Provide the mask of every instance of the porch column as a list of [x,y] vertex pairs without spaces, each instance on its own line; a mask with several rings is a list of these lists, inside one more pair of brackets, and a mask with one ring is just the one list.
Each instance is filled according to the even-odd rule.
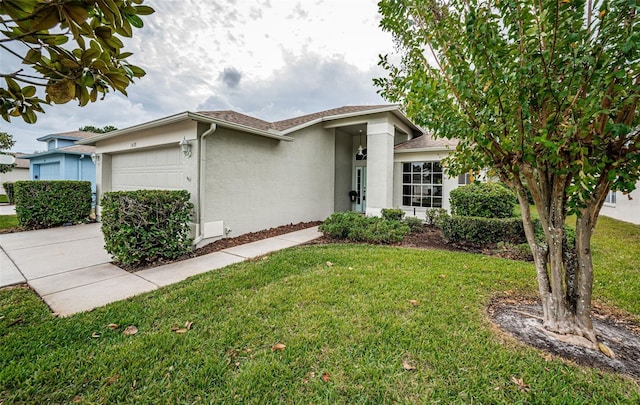
[[389,121],[385,121],[367,122],[367,177],[366,184],[367,188],[366,215],[380,216],[382,208],[391,208],[393,201],[393,165],[394,127]]

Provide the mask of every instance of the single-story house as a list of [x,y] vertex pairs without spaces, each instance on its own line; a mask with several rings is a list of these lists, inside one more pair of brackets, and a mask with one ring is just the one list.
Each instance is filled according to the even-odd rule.
[[46,135],[36,139],[39,141],[46,142],[47,147],[46,151],[25,156],[30,162],[30,180],[76,180],[91,181],[94,193],[96,188],[96,167],[91,156],[95,153],[95,147],[86,145],[76,145],[75,142],[96,135],[95,133],[82,131],[71,131],[73,132],[56,133]]
[[632,192],[628,194],[624,194],[621,192],[610,191],[600,212],[601,215],[628,222],[635,224],[640,224],[640,180],[636,185],[636,189]]
[[30,179],[29,166],[29,160],[24,158],[25,154],[23,153],[14,153],[15,161],[15,166],[8,172],[4,173],[0,173],[0,194],[6,195],[6,192],[2,186],[3,183],[8,182],[13,182]]
[[95,145],[97,160],[97,196],[110,191],[144,189],[184,189],[190,192],[195,208],[193,228],[196,245],[201,245],[222,237],[236,235],[291,223],[324,219],[333,212],[352,210],[378,216],[383,208],[401,207],[409,214],[423,218],[427,207],[449,207],[449,191],[459,185],[459,177],[449,179],[443,172],[440,162],[454,144],[448,141],[434,140],[409,120],[397,105],[375,105],[343,107],[275,122],[268,122],[233,111],[185,112],[108,133],[94,135],[78,141],[78,145]]

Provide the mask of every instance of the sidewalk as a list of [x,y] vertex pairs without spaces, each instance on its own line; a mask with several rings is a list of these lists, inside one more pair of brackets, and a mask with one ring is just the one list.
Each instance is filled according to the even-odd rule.
[[109,256],[103,249],[104,242],[98,223],[62,228],[0,235],[0,287],[26,282],[36,291],[53,311],[62,317],[85,311],[182,281],[189,277],[273,252],[305,243],[321,236],[315,227],[227,249],[190,259],[132,273],[123,270],[112,264]]

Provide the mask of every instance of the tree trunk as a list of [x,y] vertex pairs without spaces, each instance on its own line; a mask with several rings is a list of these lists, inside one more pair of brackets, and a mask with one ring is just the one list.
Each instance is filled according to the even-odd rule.
[[576,231],[577,235],[576,241],[577,251],[568,245],[564,228],[566,214],[565,205],[566,201],[565,190],[567,179],[559,176],[549,179],[535,179],[532,170],[523,172],[538,211],[540,223],[545,237],[543,242],[536,241],[534,223],[531,218],[529,204],[523,192],[518,195],[526,235],[533,254],[536,270],[543,311],[543,326],[547,331],[561,335],[575,335],[588,340],[576,338],[575,343],[595,348],[597,342],[590,315],[593,277],[593,269],[590,251],[590,242],[593,226],[593,215],[581,215]]

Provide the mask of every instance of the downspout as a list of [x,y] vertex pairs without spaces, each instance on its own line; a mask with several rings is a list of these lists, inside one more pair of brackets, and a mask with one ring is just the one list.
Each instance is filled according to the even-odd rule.
[[216,123],[211,123],[209,128],[200,136],[199,153],[200,158],[198,164],[198,178],[197,193],[198,207],[197,212],[198,228],[199,230],[193,243],[197,246],[198,243],[204,239],[204,216],[203,211],[205,206],[206,198],[205,186],[206,184],[205,180],[206,158],[206,137],[212,134],[216,131],[217,127]]

